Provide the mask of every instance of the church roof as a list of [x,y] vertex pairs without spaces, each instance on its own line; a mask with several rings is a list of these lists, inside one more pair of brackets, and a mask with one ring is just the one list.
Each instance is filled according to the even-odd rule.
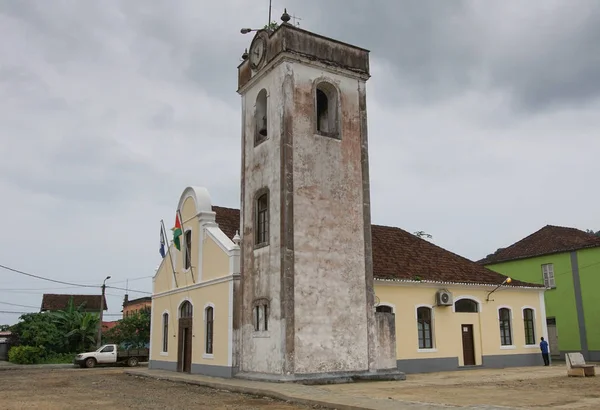
[[[373,271],[375,279],[395,281],[412,282],[482,285],[500,285],[507,277],[475,262],[444,249],[428,241],[422,239],[400,228],[376,225],[372,225]],[[219,227],[231,239],[239,228],[240,220],[240,213],[238,209],[213,206],[213,210],[216,214],[216,221]],[[543,285],[531,284],[513,279],[509,286],[528,287],[543,287]]]
[[477,262],[484,265],[514,260],[565,252],[569,252],[581,249],[595,247],[600,247],[600,237],[594,235],[575,228],[548,225],[506,248],[499,249],[494,253]]

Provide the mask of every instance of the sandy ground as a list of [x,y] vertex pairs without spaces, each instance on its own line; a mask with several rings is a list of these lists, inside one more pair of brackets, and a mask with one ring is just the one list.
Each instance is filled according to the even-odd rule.
[[92,408],[97,409],[190,409],[215,410],[219,409],[238,410],[264,409],[269,410],[308,410],[309,407],[294,405],[266,398],[259,398],[196,386],[134,377],[123,374],[123,368],[96,368],[94,369],[57,369],[51,370],[33,369],[0,371],[0,409],[29,409],[64,410]]
[[566,376],[566,367],[562,366],[518,368],[491,370],[487,369],[412,375],[407,375],[407,380],[398,382],[362,383],[350,385],[333,385],[320,387],[333,391],[342,391],[347,394],[379,398],[388,398],[426,403],[457,405],[491,405],[527,409],[549,408],[560,409],[600,409],[600,368],[596,367],[597,377],[575,378]]

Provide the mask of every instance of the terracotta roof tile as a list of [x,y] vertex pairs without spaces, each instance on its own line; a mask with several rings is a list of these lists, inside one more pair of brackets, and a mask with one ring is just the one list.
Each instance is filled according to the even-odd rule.
[[[385,280],[401,280],[410,281],[415,280],[433,282],[476,284],[486,284],[493,285],[502,283],[507,277],[490,270],[472,261],[444,249],[399,228],[373,225],[372,230],[372,240],[374,267],[374,278]],[[227,236],[232,238],[239,226],[240,216],[238,209],[215,207],[216,221]],[[542,285],[533,284],[513,280],[511,286],[541,287]]]
[[[84,303],[85,303],[84,310],[89,311],[99,311],[100,309],[101,295],[81,295],[59,294],[44,294],[43,296],[41,308],[42,311],[50,311],[63,310],[68,306],[69,300],[72,296],[74,306],[77,307]],[[104,299],[104,311],[108,310],[106,299]]]
[[239,209],[228,208],[224,207],[214,206],[212,208],[215,213],[216,211],[216,222],[221,230],[232,240],[240,226],[240,213]]
[[546,226],[506,248],[501,248],[494,253],[478,261],[479,264],[490,264],[557,253],[574,251],[580,249],[595,247],[600,247],[600,237],[585,232],[575,228],[546,225]]

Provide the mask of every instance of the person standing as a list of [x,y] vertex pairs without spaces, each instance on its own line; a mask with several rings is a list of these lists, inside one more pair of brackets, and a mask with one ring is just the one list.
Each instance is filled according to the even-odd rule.
[[549,359],[548,342],[544,340],[544,337],[541,337],[540,348],[544,362],[544,365],[547,366],[550,364]]

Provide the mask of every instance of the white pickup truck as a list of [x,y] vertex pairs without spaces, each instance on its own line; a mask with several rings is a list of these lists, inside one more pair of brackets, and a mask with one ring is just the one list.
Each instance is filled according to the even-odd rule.
[[126,350],[118,349],[118,345],[114,344],[107,344],[92,352],[81,353],[76,356],[73,363],[82,367],[92,368],[97,365],[124,363],[131,367],[137,366],[140,362],[144,362],[148,361],[149,355],[149,349],[145,348],[137,349],[130,349]]

